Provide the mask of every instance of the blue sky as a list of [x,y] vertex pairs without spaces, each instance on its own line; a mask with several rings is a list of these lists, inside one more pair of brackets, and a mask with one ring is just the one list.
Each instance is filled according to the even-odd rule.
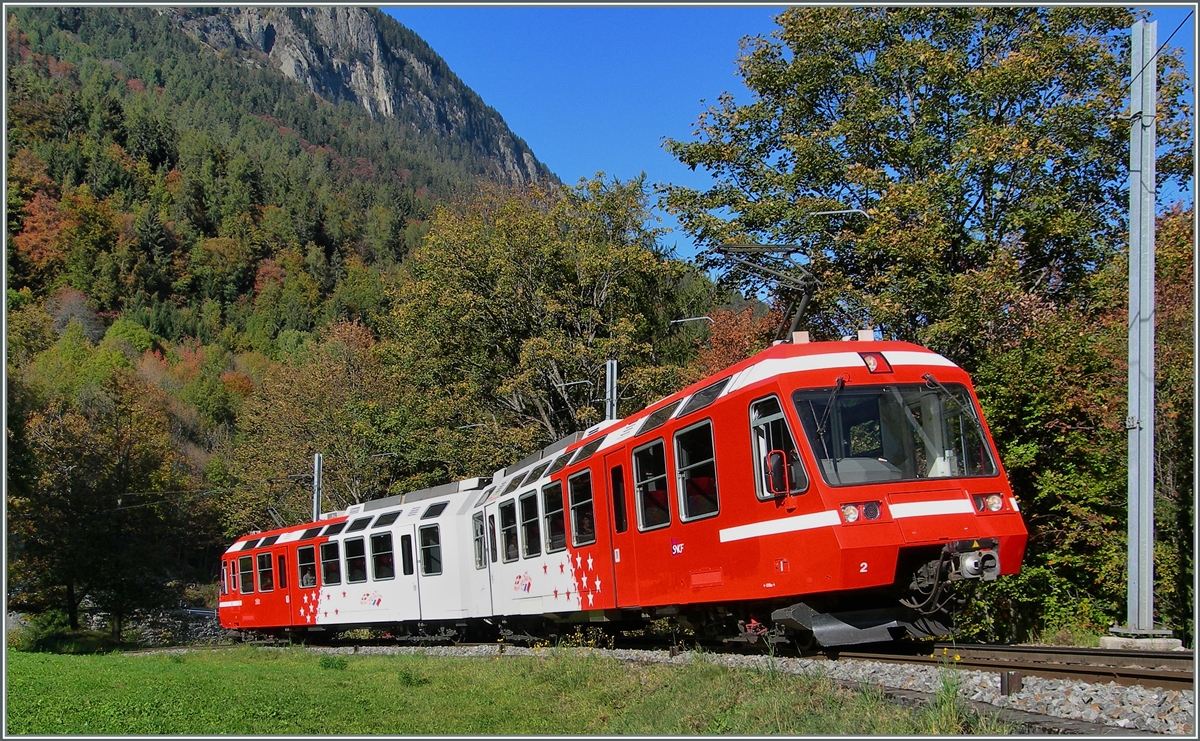
[[[772,19],[786,6],[741,4],[736,6],[599,7],[577,6],[401,6],[382,9],[423,38],[482,99],[501,114],[510,127],[554,173],[569,185],[602,171],[625,180],[644,172],[650,184],[665,182],[704,189],[712,183],[706,173],[689,171],[661,148],[663,137],[689,139],[697,116],[724,91],[747,103],[751,98],[735,72],[741,38],[769,34],[778,28]],[[1151,8],[1161,45],[1195,5]],[[1170,42],[1185,49],[1193,82],[1196,20],[1194,14]],[[695,252],[688,235],[677,231],[666,238],[685,258]],[[674,221],[664,215],[663,226],[674,227]]]

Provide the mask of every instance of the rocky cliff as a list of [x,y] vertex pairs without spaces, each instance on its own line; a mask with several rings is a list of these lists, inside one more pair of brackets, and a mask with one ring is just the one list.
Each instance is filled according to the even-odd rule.
[[272,67],[331,102],[351,101],[365,108],[372,116],[398,117],[415,127],[445,138],[459,139],[480,154],[496,162],[501,179],[516,184],[554,178],[522,140],[514,135],[497,112],[489,107],[452,72],[444,61],[417,35],[376,9],[350,7],[182,9],[170,12],[186,33],[214,50],[234,55],[248,66]]

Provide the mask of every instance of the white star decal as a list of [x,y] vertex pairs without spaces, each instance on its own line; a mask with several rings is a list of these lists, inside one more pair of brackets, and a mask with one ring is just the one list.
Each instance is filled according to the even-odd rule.
[[589,593],[588,596],[588,600],[589,606],[593,606],[593,594]]
[[596,591],[600,591],[601,581],[598,577],[597,577],[594,582]]
[[307,593],[303,595],[303,601],[306,605],[309,600],[309,597]]
[[577,554],[576,557],[576,568],[581,568],[581,565],[582,561],[581,556]]
[[590,572],[593,568],[593,559],[591,555],[589,554],[587,561],[588,567],[588,569]]

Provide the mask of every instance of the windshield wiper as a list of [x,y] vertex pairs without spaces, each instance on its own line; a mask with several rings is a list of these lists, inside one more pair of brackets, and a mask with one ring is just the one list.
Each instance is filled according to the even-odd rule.
[[816,430],[823,440],[824,438],[827,423],[835,400],[844,387],[846,382],[844,376],[841,376],[837,379],[836,386],[831,392],[826,402],[825,409],[821,419],[818,423]]
[[961,409],[965,411],[972,418],[976,425],[982,427],[980,419],[977,415],[973,404],[969,401],[965,404],[952,392],[942,384],[930,373],[926,373],[922,377],[926,382],[929,388],[938,390],[951,400]]

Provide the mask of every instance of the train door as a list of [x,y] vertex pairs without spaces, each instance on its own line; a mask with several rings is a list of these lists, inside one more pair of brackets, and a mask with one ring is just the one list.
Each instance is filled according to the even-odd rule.
[[486,505],[482,511],[485,519],[486,554],[485,555],[488,566],[488,576],[490,611],[491,615],[502,614],[496,580],[500,549],[497,519],[497,503],[491,502]]
[[628,485],[627,458],[622,452],[614,452],[605,456],[605,464],[611,509],[612,557],[614,576],[613,585],[617,607],[635,607],[640,605],[636,574],[636,553],[635,530],[630,527],[631,490]]
[[609,503],[606,467],[596,464],[595,469],[585,468],[567,476],[569,514],[572,544],[575,548],[575,577],[578,581],[582,610],[615,608],[613,557],[613,518]]
[[421,602],[421,590],[417,570],[418,553],[417,549],[416,528],[411,522],[394,527],[395,547],[397,551],[397,568],[395,576],[399,603],[396,607],[396,620],[418,620],[422,619]]
[[[296,545],[290,557],[295,561],[295,570],[289,577],[292,599],[290,605],[293,625],[310,625],[316,622],[318,615],[317,607],[319,603],[320,593],[318,581],[318,545],[314,540]],[[290,580],[291,575],[295,577],[294,581]]]
[[279,615],[281,625],[293,625],[291,588],[294,583],[288,568],[287,546],[279,546],[270,551],[274,563],[277,609],[274,614]]
[[423,517],[413,524],[415,532],[414,546],[417,554],[416,565],[421,605],[422,619],[429,620],[461,617],[463,613],[460,562],[456,558],[455,548],[459,545],[454,537],[453,524],[448,518],[441,520]]

